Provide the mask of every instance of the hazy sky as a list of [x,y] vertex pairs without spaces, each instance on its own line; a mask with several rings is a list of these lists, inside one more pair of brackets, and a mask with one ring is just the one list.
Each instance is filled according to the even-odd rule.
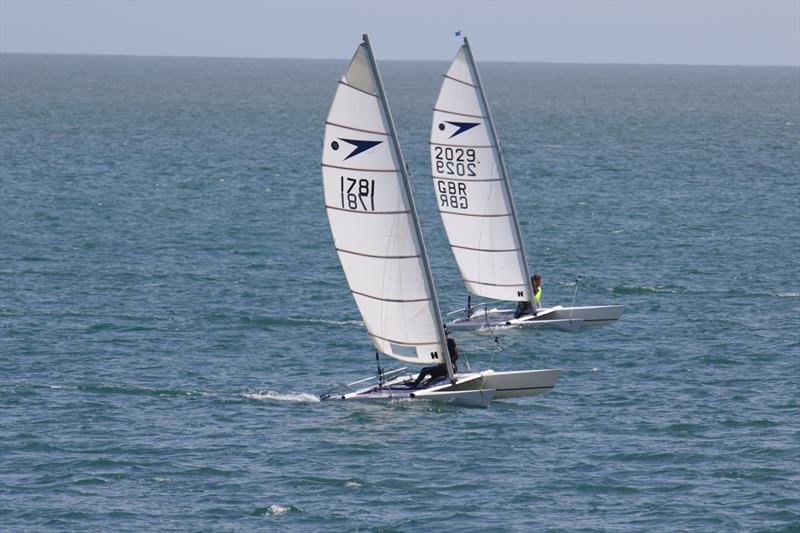
[[0,0],[0,52],[11,52],[248,57],[349,58],[362,33],[369,32],[378,59],[452,59],[456,43],[452,33],[459,29],[469,36],[479,60],[491,61],[653,63],[748,65],[800,65],[800,0],[722,1],[589,1],[489,2],[467,1],[438,2],[200,1],[36,1]]

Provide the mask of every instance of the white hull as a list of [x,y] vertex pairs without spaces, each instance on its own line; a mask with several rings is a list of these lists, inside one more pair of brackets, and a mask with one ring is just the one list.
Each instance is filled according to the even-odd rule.
[[371,400],[424,400],[474,406],[486,407],[494,399],[539,395],[549,391],[553,388],[560,374],[559,369],[533,370],[498,372],[491,370],[475,373],[457,374],[455,383],[451,384],[445,378],[432,384],[422,384],[417,388],[409,387],[406,382],[415,378],[414,374],[405,375],[393,379],[380,386],[376,385],[345,394],[327,396],[322,399],[356,400],[360,401]]
[[469,318],[458,318],[445,325],[451,331],[462,330],[491,329],[510,327],[525,327],[530,326],[554,328],[569,331],[573,331],[610,324],[618,320],[624,312],[625,305],[606,305],[604,306],[569,307],[556,306],[549,308],[540,308],[536,315],[525,315],[519,318],[514,318],[514,309],[481,309],[477,308]]
[[532,370],[497,372],[490,370],[482,372],[483,380],[482,386],[495,390],[494,399],[500,399],[514,397],[532,396],[545,393],[553,388],[560,374],[560,369],[547,369],[545,370]]

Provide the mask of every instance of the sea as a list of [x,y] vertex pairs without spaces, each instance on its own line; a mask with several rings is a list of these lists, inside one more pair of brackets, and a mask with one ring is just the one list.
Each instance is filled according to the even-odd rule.
[[[542,305],[624,304],[627,310],[617,324],[576,332],[536,329],[453,334],[473,369],[562,368],[555,390],[541,396],[495,401],[486,409],[423,402],[361,403],[319,401],[331,387],[375,375],[375,354],[336,256],[323,202],[320,162],[325,118],[347,60],[300,60],[2,54],[0,58],[0,531],[306,531],[407,532],[420,531],[799,532],[800,528],[800,67],[772,67],[479,63],[505,157],[532,271],[542,273]],[[412,183],[442,312],[465,306],[466,294],[436,210],[428,147],[432,110],[447,62],[379,61]]]

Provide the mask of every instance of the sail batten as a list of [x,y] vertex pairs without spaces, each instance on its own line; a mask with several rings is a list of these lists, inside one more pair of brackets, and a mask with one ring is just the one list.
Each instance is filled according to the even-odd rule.
[[397,344],[407,346],[425,345],[429,345],[437,343],[437,340],[421,341],[403,341],[382,337],[378,335],[368,332],[371,337],[394,344]]
[[473,280],[464,280],[468,283],[484,285],[492,286],[497,287],[522,287],[522,285],[512,284],[504,284],[492,283],[484,282]]
[[339,252],[367,257],[377,258],[382,259],[405,259],[418,258],[420,255],[391,255],[389,256],[385,255],[381,255],[367,254],[344,249],[340,248],[336,248],[336,251]]
[[473,248],[461,246],[450,244],[451,247],[462,250],[468,250],[486,253],[507,253],[518,252],[520,249],[497,249],[477,248]]
[[450,79],[454,81],[462,83],[471,87],[477,87],[476,85],[467,81],[462,80],[449,76],[446,74],[444,74],[443,77]]
[[336,126],[339,127],[349,129],[349,130],[380,135],[384,135],[388,136],[388,132],[374,131],[357,128],[350,126],[326,121],[326,125]]
[[450,211],[440,210],[440,213],[444,215],[464,216],[477,217],[487,218],[500,217],[507,217],[512,216],[508,213],[494,214],[479,214],[463,213]]
[[502,181],[502,178],[475,179],[455,178],[451,177],[447,177],[432,175],[432,179],[437,180],[442,180],[458,182],[498,182]]
[[361,296],[375,300],[378,300],[386,302],[403,303],[409,303],[416,302],[429,301],[430,298],[404,299],[393,299],[380,297],[352,290],[350,291],[356,295]]
[[356,86],[343,81],[338,82],[342,85],[343,85],[366,94],[373,97],[378,98],[378,96],[370,92]]
[[363,215],[387,215],[406,214],[410,212],[406,210],[394,211],[376,211],[372,212],[364,211],[353,211],[345,208],[327,205],[324,208],[342,211],[355,213]]
[[355,52],[339,84],[326,121],[322,161],[324,201],[335,247],[352,295],[376,350],[403,361],[428,364],[447,360],[444,331],[411,193],[405,164],[399,146],[377,67],[366,36]]
[[322,163],[321,166],[324,167],[333,168],[343,170],[359,171],[380,172],[396,173],[400,170],[396,168],[388,169],[368,169],[348,167],[337,165]]
[[466,39],[444,76],[438,97],[434,106],[430,142],[432,176],[437,204],[449,242],[467,290],[472,294],[505,301],[530,301],[532,292],[527,263],[505,165],[477,68]]
[[481,115],[467,114],[462,112],[458,112],[441,109],[434,107],[433,110],[438,112],[450,114],[470,117],[477,118],[486,118],[486,116],[485,115]]
[[442,143],[430,142],[431,145],[441,146],[445,146],[461,148],[495,148],[495,145],[476,145],[456,144],[452,144]]

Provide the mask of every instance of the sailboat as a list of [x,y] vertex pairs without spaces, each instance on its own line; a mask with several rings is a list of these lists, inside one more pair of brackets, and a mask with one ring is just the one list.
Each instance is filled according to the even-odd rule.
[[[339,83],[326,123],[322,159],[322,170],[325,205],[336,250],[351,291],[376,351],[378,370],[376,377],[350,384],[344,390],[322,394],[321,399],[364,400],[408,399],[444,401],[485,407],[494,399],[541,394],[553,388],[561,370],[556,369],[497,372],[491,371],[457,373],[449,354],[445,332],[412,194],[409,175],[401,150],[381,79],[368,37],[364,36]],[[415,374],[404,374],[406,366],[386,373],[380,366],[379,353],[409,364],[446,365],[446,376],[412,386],[409,382]]]
[[[573,330],[612,323],[619,319],[625,309],[623,305],[576,307],[540,307],[536,302],[524,246],[505,162],[479,73],[468,40],[465,36],[463,43],[445,75],[434,109],[430,141],[432,174],[437,204],[450,245],[469,295],[467,307],[452,312],[447,315],[464,314],[446,325],[451,330],[489,328],[508,326],[549,326],[567,330]],[[498,302],[530,302],[529,311],[516,318],[515,309],[497,309]],[[475,307],[471,304],[471,294],[495,300]]]

